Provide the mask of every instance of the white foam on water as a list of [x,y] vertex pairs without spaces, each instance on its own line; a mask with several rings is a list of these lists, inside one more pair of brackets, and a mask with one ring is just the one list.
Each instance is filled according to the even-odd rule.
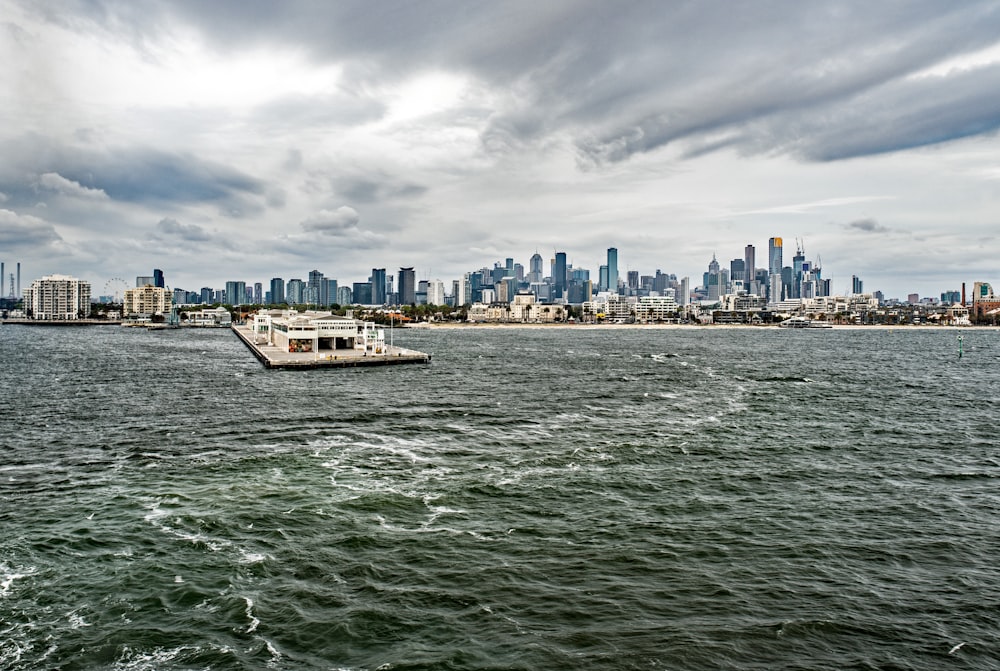
[[244,597],[246,605],[245,613],[250,622],[246,631],[246,633],[252,633],[256,630],[260,623],[260,620],[253,613],[253,609],[254,603],[252,599],[248,597]]
[[5,565],[0,564],[0,593],[0,597],[6,596],[10,591],[14,581],[30,577],[36,572],[34,568],[21,569],[26,572],[17,572]]
[[196,650],[194,646],[181,646],[171,649],[159,647],[146,651],[133,650],[127,646],[125,646],[120,657],[111,668],[120,671],[157,671],[167,667],[183,653],[187,651]]
[[244,564],[258,564],[263,562],[270,558],[269,556],[263,553],[251,552],[241,548],[240,551],[240,558],[239,563]]

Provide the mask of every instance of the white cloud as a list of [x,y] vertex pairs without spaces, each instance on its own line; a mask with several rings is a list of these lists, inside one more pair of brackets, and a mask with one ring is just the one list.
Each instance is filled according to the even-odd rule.
[[76,181],[70,180],[54,172],[49,172],[39,176],[37,184],[41,189],[54,192],[67,197],[93,201],[101,201],[108,200],[108,195],[101,189],[87,188]]

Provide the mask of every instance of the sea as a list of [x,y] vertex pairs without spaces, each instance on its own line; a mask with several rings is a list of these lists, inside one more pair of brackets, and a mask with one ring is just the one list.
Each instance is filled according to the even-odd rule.
[[0,334],[0,670],[393,670],[486,669],[843,670],[1000,669],[1000,331],[990,329],[589,328],[584,326],[396,329],[394,344],[432,353],[432,363],[368,369],[287,371],[265,369],[229,330],[147,330],[110,327],[39,327],[7,324]]

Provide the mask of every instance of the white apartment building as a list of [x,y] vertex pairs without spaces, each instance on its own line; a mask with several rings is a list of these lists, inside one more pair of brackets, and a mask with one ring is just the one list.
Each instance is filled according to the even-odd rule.
[[65,275],[49,275],[33,282],[24,295],[24,305],[26,313],[35,320],[74,320],[86,317],[90,312],[90,304],[91,288],[89,282]]
[[147,284],[145,286],[126,290],[124,294],[123,315],[143,315],[168,314],[171,310],[173,303],[173,296],[171,290],[160,288]]
[[640,297],[636,306],[636,320],[642,323],[650,323],[670,321],[676,321],[678,306],[671,292],[671,295],[661,296],[644,296]]

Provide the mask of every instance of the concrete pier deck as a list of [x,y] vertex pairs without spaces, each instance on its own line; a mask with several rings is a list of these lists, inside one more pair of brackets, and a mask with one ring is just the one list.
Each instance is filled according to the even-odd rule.
[[386,354],[375,354],[345,349],[330,351],[324,350],[319,352],[291,353],[279,347],[256,343],[252,329],[249,325],[234,325],[230,328],[266,368],[291,369],[342,368],[425,363],[430,363],[431,358],[430,354],[398,347],[386,347]]

